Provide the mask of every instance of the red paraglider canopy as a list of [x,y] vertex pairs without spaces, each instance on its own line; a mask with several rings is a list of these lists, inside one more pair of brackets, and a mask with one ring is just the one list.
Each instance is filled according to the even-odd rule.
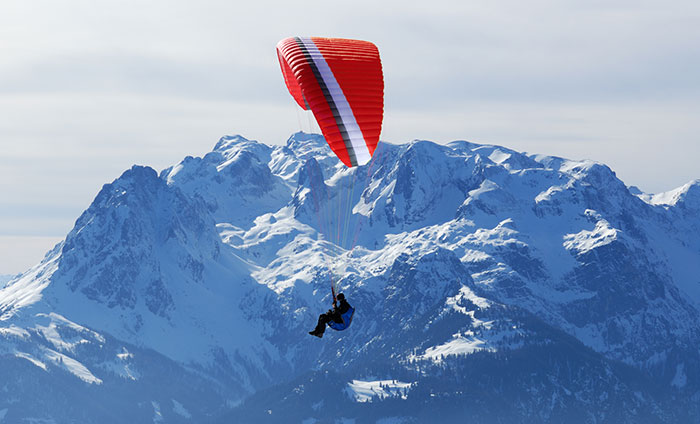
[[312,111],[326,140],[333,151],[344,164],[350,167],[367,164],[371,158],[379,140],[383,117],[383,96],[384,86],[382,68],[378,49],[372,42],[335,38],[307,37],[290,37],[280,41],[277,46],[278,57],[287,88],[296,101],[303,109]]

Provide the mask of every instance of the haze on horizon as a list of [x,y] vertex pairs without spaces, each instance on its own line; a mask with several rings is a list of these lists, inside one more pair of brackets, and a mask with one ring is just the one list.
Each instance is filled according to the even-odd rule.
[[385,120],[381,139],[395,144],[423,138],[441,143],[459,139],[574,159],[592,159],[609,165],[627,185],[634,185],[649,193],[667,191],[700,177],[700,121],[700,4],[689,0],[664,2],[618,0],[605,2],[551,1],[518,2],[514,0],[477,4],[441,0],[419,5],[395,1],[339,3],[310,0],[303,9],[298,3],[237,3],[220,0],[184,1],[36,1],[7,0],[0,8],[0,151],[0,274],[19,273],[40,260],[46,251],[63,238],[100,189],[134,164],[150,165],[159,171],[189,155],[203,155],[225,134],[238,134],[270,144],[282,144],[294,131],[314,129],[307,116],[300,112],[284,87],[274,49],[278,40],[291,35],[324,35],[372,40],[380,48],[385,72]]

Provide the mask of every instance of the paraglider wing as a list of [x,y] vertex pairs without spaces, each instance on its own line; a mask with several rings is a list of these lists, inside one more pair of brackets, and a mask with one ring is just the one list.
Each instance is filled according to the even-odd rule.
[[371,158],[378,143],[383,117],[383,96],[384,86],[382,68],[378,49],[372,42],[335,38],[307,37],[291,37],[280,41],[277,46],[278,57],[287,88],[301,108],[312,111],[326,140],[333,151],[344,164],[350,167],[366,164]]

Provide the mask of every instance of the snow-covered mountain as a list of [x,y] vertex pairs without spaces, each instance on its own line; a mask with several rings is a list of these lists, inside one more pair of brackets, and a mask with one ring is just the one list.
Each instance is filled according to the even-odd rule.
[[[190,157],[159,173],[137,165],[103,188],[66,237],[38,265],[3,285],[0,296],[0,421],[161,422],[330,422],[343,419],[358,422],[425,422],[467,418],[474,422],[696,422],[700,415],[700,179],[667,193],[650,195],[624,185],[606,165],[519,152],[461,141],[444,146],[423,140],[397,146],[382,142],[369,165],[348,170],[333,156],[321,136],[297,132],[282,146],[269,146],[237,136],[223,138],[203,157]],[[321,341],[306,334],[329,305],[331,281],[344,291],[357,311],[349,331],[328,333]]]

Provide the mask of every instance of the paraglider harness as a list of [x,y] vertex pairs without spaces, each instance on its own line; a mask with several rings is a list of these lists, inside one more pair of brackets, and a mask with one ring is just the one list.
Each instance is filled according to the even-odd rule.
[[[346,311],[340,315],[342,322],[336,322],[334,319],[327,323],[329,327],[337,331],[341,331],[346,329],[350,326],[354,314],[355,308],[348,304],[349,307],[347,311]],[[334,308],[336,307],[338,300],[337,300],[334,287],[332,285],[331,290],[332,288],[333,302]],[[344,295],[341,301],[344,301]]]

